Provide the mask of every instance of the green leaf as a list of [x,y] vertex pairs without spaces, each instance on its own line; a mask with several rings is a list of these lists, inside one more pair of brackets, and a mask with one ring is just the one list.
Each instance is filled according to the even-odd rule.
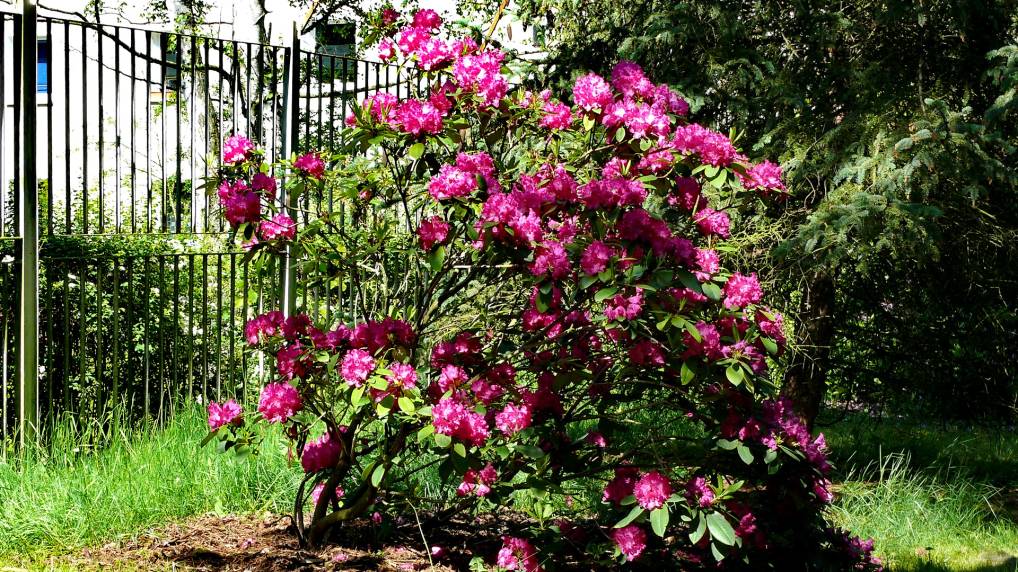
[[455,443],[453,446],[453,451],[461,457],[466,457],[467,453],[466,449],[463,443]]
[[717,442],[718,447],[724,450],[734,450],[738,447],[740,443],[738,441],[726,439],[719,439]]
[[777,451],[772,449],[768,449],[764,456],[764,463],[768,464],[772,463],[777,457]]
[[538,447],[530,445],[519,445],[515,448],[523,454],[533,459],[539,459],[545,456],[545,452]]
[[743,462],[748,465],[752,464],[755,458],[749,448],[744,445],[740,444],[737,450],[738,453]]
[[439,245],[434,251],[428,254],[427,259],[430,268],[433,272],[437,272],[442,268],[446,255],[446,249],[444,245]]
[[682,385],[687,385],[694,379],[695,375],[692,369],[688,366],[686,362],[683,362],[681,367],[680,376]]
[[722,291],[716,284],[712,283],[705,283],[701,285],[702,293],[713,301],[718,301],[721,299],[721,295]]
[[652,511],[650,516],[650,520],[653,531],[660,537],[664,537],[665,532],[668,524],[670,515],[668,507],[664,506]]
[[689,534],[689,536],[691,543],[696,544],[701,540],[706,532],[707,528],[706,520],[702,511],[699,515],[697,528],[693,532]]
[[370,479],[372,486],[377,488],[380,484],[385,474],[386,470],[384,465],[378,465],[373,471]]
[[358,407],[362,404],[363,395],[365,390],[363,386],[354,388],[351,394],[351,403],[354,407]]
[[723,544],[730,546],[735,545],[736,536],[734,530],[723,514],[716,512],[712,512],[706,516],[707,524],[709,530],[712,538]]
[[424,143],[418,142],[411,146],[409,150],[409,155],[412,159],[417,160],[421,158],[424,152],[425,148]]
[[417,439],[418,443],[423,442],[427,438],[431,436],[435,432],[435,428],[432,424],[428,424],[418,431],[417,435]]
[[591,276],[585,275],[579,279],[579,285],[581,289],[585,289],[589,287],[599,279],[595,276]]
[[436,445],[441,448],[447,448],[451,445],[452,441],[451,437],[447,435],[443,434],[435,433],[434,438]]
[[601,302],[608,298],[612,297],[618,292],[618,288],[612,287],[608,287],[600,290],[596,293],[594,298],[596,302]]
[[401,396],[398,400],[399,407],[402,412],[409,414],[413,414],[415,411],[415,405],[412,400],[405,396]]
[[726,377],[732,384],[737,386],[741,384],[744,380],[745,375],[741,367],[737,364],[731,364],[726,370]]
[[766,351],[772,355],[777,355],[778,351],[778,347],[776,343],[773,339],[766,337],[761,337],[760,339],[765,347]]
[[637,505],[632,509],[629,514],[614,525],[614,528],[621,528],[626,526],[632,522],[643,514],[644,510],[641,506]]

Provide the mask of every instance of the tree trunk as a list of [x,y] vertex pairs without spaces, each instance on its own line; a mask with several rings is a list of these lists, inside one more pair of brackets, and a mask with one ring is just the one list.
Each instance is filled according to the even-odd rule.
[[785,378],[782,393],[791,399],[797,411],[811,428],[820,410],[825,396],[828,366],[834,332],[835,290],[833,278],[826,273],[821,272],[814,275],[806,286],[799,313],[801,323],[797,333],[797,349],[792,356]]

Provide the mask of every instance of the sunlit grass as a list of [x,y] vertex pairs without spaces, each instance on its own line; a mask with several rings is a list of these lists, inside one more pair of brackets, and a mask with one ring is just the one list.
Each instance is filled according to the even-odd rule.
[[211,512],[286,511],[301,474],[300,468],[287,465],[286,456],[277,452],[282,445],[281,439],[269,437],[263,456],[241,460],[217,452],[215,446],[198,447],[207,430],[200,410],[196,407],[179,414],[162,429],[126,430],[120,427],[121,437],[104,449],[89,453],[61,438],[47,450],[33,451],[26,459],[9,454],[0,460],[0,562],[41,553],[60,553],[130,535],[174,519]]

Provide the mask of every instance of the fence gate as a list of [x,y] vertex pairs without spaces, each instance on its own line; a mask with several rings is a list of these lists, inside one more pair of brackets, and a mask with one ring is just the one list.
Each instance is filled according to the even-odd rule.
[[[252,313],[282,307],[279,268],[256,273],[233,246],[213,193],[204,187],[204,180],[217,169],[222,139],[238,132],[252,138],[274,159],[289,151],[328,150],[342,142],[341,123],[353,102],[381,89],[401,96],[416,79],[395,68],[351,58],[301,51],[295,39],[291,46],[277,46],[22,14],[0,13],[0,224],[0,437],[14,437],[24,425],[45,430],[67,414],[81,423],[104,420],[111,411],[127,411],[135,418],[165,419],[181,401],[199,396],[249,398],[248,381],[261,378],[260,364],[247,358],[241,347],[243,324]],[[39,236],[37,283],[38,317],[33,323],[31,310],[18,311],[33,295],[20,284],[33,284],[31,238],[17,222],[22,214]],[[294,291],[295,304],[319,310],[330,302],[314,292]],[[21,86],[22,59],[35,57],[34,92]],[[19,371],[18,360],[37,350],[37,367]],[[36,326],[34,340],[18,335]],[[36,124],[27,136],[18,126]]]

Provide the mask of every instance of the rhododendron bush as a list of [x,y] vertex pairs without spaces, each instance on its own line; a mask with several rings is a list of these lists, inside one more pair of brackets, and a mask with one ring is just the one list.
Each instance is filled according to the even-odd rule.
[[[271,371],[253,412],[231,402],[209,406],[211,434],[228,448],[251,450],[263,432],[279,424],[307,476],[295,499],[294,514],[303,542],[320,543],[343,521],[369,514],[385,519],[428,509],[440,515],[507,508],[531,516],[532,527],[506,536],[499,552],[481,556],[506,570],[552,569],[565,559],[586,566],[717,567],[735,569],[808,563],[819,569],[875,569],[871,545],[827,526],[821,512],[832,499],[823,436],[812,437],[784,400],[776,399],[768,372],[785,348],[782,315],[768,307],[754,271],[725,264],[732,226],[761,202],[782,199],[780,167],[748,161],[727,137],[689,120],[687,103],[666,85],[655,85],[634,62],[621,61],[607,78],[582,74],[564,97],[510,88],[501,53],[468,39],[443,40],[438,16],[426,9],[408,18],[388,13],[379,32],[383,57],[420,69],[430,87],[403,100],[382,92],[362,102],[345,121],[349,151],[333,158],[312,153],[273,166],[242,136],[227,141],[218,186],[223,211],[256,261],[290,251],[307,277],[336,302],[328,313],[260,314],[246,325],[246,342],[266,356]],[[301,198],[330,188],[342,195],[333,212],[313,212],[309,224],[294,224]],[[443,491],[424,493],[421,474],[439,476]]]

